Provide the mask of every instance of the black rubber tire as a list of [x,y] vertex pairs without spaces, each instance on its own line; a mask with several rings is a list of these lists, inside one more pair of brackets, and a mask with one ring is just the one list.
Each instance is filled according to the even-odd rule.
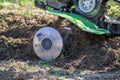
[[94,9],[90,12],[86,13],[80,10],[79,5],[79,1],[78,3],[79,0],[76,1],[78,2],[76,8],[76,12],[77,12],[83,15],[88,18],[95,19],[96,19],[101,15],[102,11],[101,12],[102,4],[102,0],[96,0],[96,5]]

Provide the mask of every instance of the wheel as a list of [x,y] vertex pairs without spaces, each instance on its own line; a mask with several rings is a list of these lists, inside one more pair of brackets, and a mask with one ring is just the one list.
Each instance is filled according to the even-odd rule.
[[57,58],[60,54],[62,50],[63,45],[63,41],[61,36],[59,32],[53,28],[51,27],[45,27],[40,29],[36,32],[36,33],[33,40],[33,47],[35,52],[37,56],[44,60],[50,61],[51,60]]
[[77,11],[78,12],[83,15],[89,18],[96,18],[97,15],[99,15],[101,7],[101,2],[103,1],[99,0],[78,0],[78,4]]

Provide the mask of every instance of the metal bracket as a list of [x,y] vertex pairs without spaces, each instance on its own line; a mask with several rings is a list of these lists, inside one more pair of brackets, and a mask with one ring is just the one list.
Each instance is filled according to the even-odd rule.
[[107,21],[103,21],[99,23],[102,23],[98,26],[101,26],[99,27],[105,29],[111,32],[111,34],[113,34],[117,35],[115,34],[120,35],[120,22],[115,22]]

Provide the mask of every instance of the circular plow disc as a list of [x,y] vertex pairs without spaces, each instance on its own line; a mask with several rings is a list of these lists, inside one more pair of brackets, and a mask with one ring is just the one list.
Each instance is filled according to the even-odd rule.
[[38,57],[39,57],[44,60],[50,61],[50,60],[54,59],[59,56],[62,50],[63,45],[63,41],[61,36],[59,32],[53,28],[49,27],[46,27],[39,29],[36,33],[34,37],[33,44],[34,50]]

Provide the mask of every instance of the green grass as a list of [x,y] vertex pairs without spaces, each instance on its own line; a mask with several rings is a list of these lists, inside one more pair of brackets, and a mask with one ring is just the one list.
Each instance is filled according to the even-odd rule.
[[0,2],[0,6],[3,6],[9,3],[12,4],[18,4],[22,6],[33,5],[34,5],[34,0],[1,0]]
[[0,3],[0,9],[4,8],[4,5]]
[[120,4],[112,1],[109,1],[108,4],[109,5],[111,6],[109,10],[108,11],[108,15],[111,17],[115,17],[120,18]]

